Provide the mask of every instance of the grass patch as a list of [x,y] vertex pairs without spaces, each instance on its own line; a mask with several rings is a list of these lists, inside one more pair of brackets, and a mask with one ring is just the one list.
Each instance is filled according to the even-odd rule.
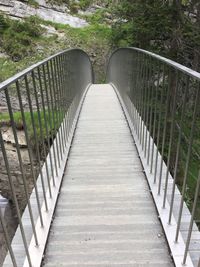
[[90,26],[83,28],[72,28],[68,27],[66,30],[66,31],[69,35],[73,37],[73,39],[77,41],[77,43],[84,45],[86,47],[91,47],[89,46],[94,45],[95,42],[101,42],[101,44],[102,44],[109,39],[111,35],[111,31],[107,26],[103,25],[90,25]]
[[[41,127],[40,129],[40,124],[38,112],[37,111],[33,112],[33,118],[39,143],[43,142],[42,137],[43,134],[44,142],[48,140],[50,133],[54,138],[59,128],[61,123],[58,118],[62,121],[64,116],[65,115],[61,112],[57,111],[53,111],[49,112],[46,110],[45,112],[43,111],[40,112]],[[25,119],[27,131],[28,132],[29,140],[33,147],[36,145],[34,135],[34,131],[32,122],[31,113],[29,112],[24,112]],[[13,115],[16,129],[20,130],[24,130],[25,124],[24,126],[21,112],[14,112]],[[1,127],[5,125],[7,126],[11,126],[11,122],[10,117],[8,113],[2,113],[4,114],[0,114],[0,125]],[[42,136],[41,134],[41,128],[42,130]],[[46,123],[47,125],[47,130],[46,127]],[[48,128],[48,133],[47,131]]]

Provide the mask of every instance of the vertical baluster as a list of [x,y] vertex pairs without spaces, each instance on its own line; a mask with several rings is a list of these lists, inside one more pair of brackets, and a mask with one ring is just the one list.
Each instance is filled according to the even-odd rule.
[[68,58],[67,54],[64,54],[62,58],[62,65],[59,67],[61,67],[62,77],[63,75],[62,81],[63,89],[63,93],[65,101],[64,101],[65,119],[65,134],[66,144],[68,139],[69,133],[69,88],[68,71],[68,67],[69,69],[68,62]]
[[143,80],[142,80],[144,65],[143,60],[144,56],[142,53],[141,58],[141,64],[140,77],[140,81],[138,89],[138,138],[140,143],[140,128],[141,124],[140,126],[141,120],[141,97],[143,85]]
[[137,128],[136,125],[136,107],[137,99],[136,101],[137,96],[136,93],[137,95],[137,90],[138,78],[138,74],[139,62],[138,57],[139,59],[139,54],[140,53],[136,52],[135,61],[136,59],[135,75],[135,79],[133,83],[134,84],[133,87],[132,96],[133,112],[133,120],[132,120],[135,131],[135,133]]
[[168,223],[171,224],[171,220],[173,208],[174,202],[175,189],[177,178],[178,165],[179,159],[180,149],[182,133],[183,124],[185,116],[185,112],[186,102],[188,94],[189,88],[190,78],[188,75],[186,78],[186,86],[184,94],[183,104],[182,106],[181,117],[178,136],[178,140],[176,152],[176,157],[175,161],[174,174],[173,179],[172,192],[171,196],[170,207]]
[[131,115],[130,110],[130,102],[129,100],[130,96],[131,80],[131,71],[132,67],[131,69],[132,63],[132,57],[133,56],[129,55],[129,60],[127,62],[128,69],[127,72],[127,88],[128,92],[127,90],[126,101],[126,107],[130,118]]
[[66,72],[68,83],[68,97],[69,101],[68,114],[68,136],[69,138],[71,127],[70,129],[71,115],[71,106],[73,99],[72,93],[71,78],[71,65],[70,56],[68,56],[66,62]]
[[163,208],[165,208],[167,194],[168,184],[169,174],[170,162],[171,156],[172,144],[174,133],[175,115],[176,117],[175,111],[176,113],[177,97],[178,92],[179,78],[180,76],[178,72],[176,72],[175,79],[176,84],[175,85],[175,89],[173,99],[172,115],[171,120],[170,137],[169,145],[168,149],[167,164],[167,170],[165,180],[164,194],[163,201]]
[[[42,110],[44,118],[44,125],[47,138],[47,143],[49,154],[51,168],[51,172],[53,176],[54,177],[55,177],[54,172],[53,161],[52,156],[53,158],[52,154],[50,142],[50,138],[52,138],[51,134],[49,133],[51,132],[48,125],[49,121],[49,120],[46,113],[45,99],[44,98],[43,85],[41,77],[40,69],[38,66],[37,71],[37,72],[39,80],[39,87],[40,93],[42,104]],[[57,174],[57,165],[55,160],[56,176]],[[53,184],[55,187],[55,178],[53,178]],[[50,117],[50,114],[49,115]]]
[[[36,103],[37,112],[37,116],[39,125],[39,129],[41,141],[45,157],[45,165],[47,177],[48,183],[50,188],[50,179],[49,168],[48,164],[46,160],[47,156],[47,151],[46,146],[44,140],[44,130],[43,128],[41,115],[39,102],[38,97],[37,88],[35,78],[35,74],[33,70],[31,73],[31,74],[33,85],[34,95]],[[55,182],[54,171],[52,174],[53,181],[53,185],[55,186]]]
[[68,84],[66,69],[66,57],[64,54],[62,57],[62,66],[61,64],[62,76],[63,77],[62,80],[63,88],[64,102],[65,118],[65,141],[67,145],[67,130],[68,124],[67,126],[67,121],[68,105],[69,107],[68,102],[67,96],[68,88]]
[[145,105],[144,104],[144,99],[145,83],[145,79],[146,65],[145,63],[147,55],[146,57],[145,53],[143,56],[144,58],[142,62],[142,68],[141,77],[142,81],[140,91],[140,97],[139,102],[140,106],[139,111],[139,118],[140,122],[139,131],[139,140],[141,146],[142,144],[142,135],[143,119],[143,110]]
[[6,150],[4,144],[3,138],[2,136],[1,127],[0,130],[0,144],[5,164],[6,170],[8,176],[8,180],[12,195],[14,203],[16,209],[16,213],[19,224],[21,234],[25,251],[29,265],[31,267],[33,267],[31,261],[26,238],[24,229],[21,218],[21,214],[15,190],[15,186],[12,179],[9,163],[7,156]]
[[68,62],[67,56],[65,53],[63,56],[63,89],[64,93],[65,103],[64,103],[66,108],[65,109],[65,119],[66,123],[65,121],[66,127],[66,142],[68,141],[68,137],[69,123],[69,88],[68,75],[67,70],[68,72],[68,64],[67,66]]
[[131,60],[130,75],[130,84],[129,88],[130,88],[129,94],[129,98],[130,112],[130,118],[132,122],[133,114],[132,98],[132,96],[134,83],[135,69],[136,62],[135,61],[135,56],[132,52],[131,54]]
[[[156,183],[157,177],[158,160],[158,156],[160,141],[160,133],[161,129],[162,113],[163,103],[164,93],[165,81],[166,71],[166,67],[167,66],[163,65],[163,79],[161,91],[161,96],[159,108],[159,112],[158,127],[157,134],[156,151],[155,167],[154,172],[154,183]],[[153,167],[153,161],[152,159],[151,162],[151,170]],[[151,158],[153,159],[153,157]]]
[[140,145],[142,145],[142,133],[143,119],[142,117],[143,113],[143,109],[144,103],[143,99],[144,93],[144,80],[146,68],[145,69],[146,65],[145,63],[146,57],[145,53],[143,56],[142,64],[141,79],[141,85],[139,93],[139,137]]
[[67,134],[66,123],[66,109],[67,111],[66,105],[67,107],[65,99],[66,98],[65,93],[65,79],[64,66],[64,55],[59,56],[61,57],[56,58],[56,66],[58,73],[60,73],[59,83],[60,85],[62,98],[61,96],[62,105],[63,121],[63,126],[64,140],[64,144],[66,148],[67,142],[67,137],[66,132]]
[[[80,76],[77,80],[76,78],[76,74],[75,76],[76,71],[77,70],[73,69],[73,84],[76,84],[75,88],[74,97],[73,108],[72,127],[74,124],[74,120],[76,112],[77,104],[77,102],[81,94],[80,91],[79,91],[77,86],[79,85],[80,86],[80,84],[78,82],[79,79],[80,81]],[[76,60],[76,58],[74,59],[78,62],[79,61],[78,57]],[[80,64],[82,63],[80,62],[78,63]]]
[[186,261],[188,253],[190,243],[192,232],[194,221],[195,214],[196,212],[197,204],[199,196],[200,186],[200,170],[199,173],[197,181],[196,189],[194,199],[192,211],[191,216],[188,232],[186,243],[185,252],[184,251],[183,265],[187,264],[186,263]]
[[67,70],[66,72],[67,68],[67,58],[65,54],[63,54],[63,62],[62,66],[63,80],[63,89],[64,99],[65,115],[65,135],[66,143],[67,145],[68,135],[68,109],[69,105],[68,94],[68,87]]
[[61,126],[62,139],[63,153],[66,145],[65,136],[65,130],[64,110],[64,102],[63,85],[63,81],[62,64],[62,55],[61,55],[54,60],[55,68],[56,71],[58,75],[57,78],[57,85],[59,89],[58,92],[59,92],[60,104]]
[[56,58],[55,61],[57,71],[58,75],[58,81],[61,101],[61,105],[62,119],[63,135],[64,135],[63,142],[63,148],[66,147],[67,143],[66,132],[66,119],[65,121],[66,109],[65,97],[64,86],[64,75],[63,68],[64,58],[62,54],[61,56]]
[[[148,139],[149,147],[151,142],[151,137],[152,127],[153,129],[152,124],[153,108],[154,100],[154,96],[155,92],[153,84],[152,85],[149,89],[149,93],[148,100],[147,105],[148,103],[148,118],[150,114],[149,123],[149,134],[148,138],[149,137]],[[152,70],[152,75],[154,74],[154,70],[155,68],[153,65]],[[147,158],[147,163],[148,161],[148,156]],[[153,60],[152,61],[153,63]]]
[[132,92],[131,97],[132,101],[133,115],[132,122],[135,130],[136,132],[136,94],[137,90],[138,76],[139,60],[138,61],[139,55],[137,51],[135,54],[135,70],[134,75],[135,73],[132,86]]
[[66,116],[67,122],[67,139],[68,141],[70,130],[70,104],[71,100],[70,89],[71,91],[70,87],[69,72],[69,65],[70,67],[68,55],[65,55],[65,63],[64,68],[65,78],[66,76],[65,81],[65,90],[67,102],[68,105],[67,110],[67,118]]
[[[160,79],[160,75],[161,67],[159,62],[158,64],[158,68],[157,79],[157,83],[158,84],[154,85],[155,91],[155,103],[154,110],[153,127],[152,143],[151,152],[151,160],[150,173],[152,173],[153,169],[154,152],[155,140],[156,127],[157,115],[158,99],[158,94]],[[149,163],[150,157],[150,153],[148,153],[147,162],[148,165]],[[149,138],[148,142],[149,150],[150,148],[150,140]],[[156,75],[156,73],[153,74]],[[152,111],[153,113],[153,110]]]
[[48,121],[50,129],[49,128],[52,142],[53,150],[54,160],[54,164],[56,168],[56,175],[58,176],[59,157],[59,152],[58,149],[56,154],[55,142],[57,145],[57,138],[54,143],[54,141],[53,128],[55,131],[54,127],[53,114],[53,110],[51,110],[51,108],[49,96],[48,90],[46,76],[45,67],[46,66],[42,65],[42,73],[44,81],[44,89],[47,103],[47,107]]
[[147,103],[148,99],[148,96],[150,89],[148,86],[149,84],[149,80],[148,73],[149,75],[148,62],[148,56],[146,56],[145,63],[145,67],[144,84],[144,91],[142,99],[143,105],[143,113],[141,117],[142,119],[142,150],[144,150],[144,146],[145,130],[145,124],[147,128],[146,122],[147,120],[147,113],[148,107]]
[[[40,94],[42,102],[42,110],[44,118],[44,126],[46,134],[47,143],[49,154],[50,163],[52,176],[53,178],[53,186],[55,186],[55,178],[53,164],[52,156],[50,147],[49,138],[49,133],[48,129],[46,113],[44,100],[44,96],[42,88],[42,85],[41,76],[38,68],[37,71],[37,72],[39,80],[39,86]],[[37,104],[38,108],[37,109],[38,113],[38,117],[40,126],[42,129],[41,136],[43,136],[42,141],[43,139],[43,145],[45,153],[45,160],[47,157],[47,149],[44,140],[44,135],[41,114],[39,106]],[[35,77],[35,72],[32,72],[33,81],[34,89],[36,92],[35,96],[36,100],[36,103],[40,104],[39,103],[37,95]]]
[[[65,145],[64,140],[63,120],[62,115],[63,113],[62,108],[63,102],[61,82],[62,75],[57,68],[57,60],[54,58],[51,62],[51,68],[53,71],[53,77],[54,75],[53,84],[54,85],[53,87],[55,91],[56,101],[57,105],[58,118],[59,124],[59,128],[61,139],[61,148],[62,154],[64,153],[64,149]],[[58,55],[57,59],[59,57]]]
[[136,93],[135,98],[136,96],[136,102],[135,106],[136,114],[136,133],[139,139],[139,94],[140,90],[141,76],[142,61],[141,60],[142,55],[139,51],[138,53],[138,59],[139,63],[138,76],[137,82]]
[[170,97],[171,89],[172,73],[172,69],[170,69],[169,72],[168,85],[167,96],[165,108],[165,112],[164,127],[162,139],[162,144],[161,155],[160,170],[159,179],[158,190],[158,194],[159,196],[161,191],[162,177],[163,166],[164,154],[165,144],[166,138],[167,122],[169,110]]
[[137,61],[136,76],[135,86],[133,99],[134,103],[133,101],[134,105],[134,123],[135,133],[137,133],[137,102],[138,104],[137,99],[138,86],[139,82],[139,73],[140,63],[140,59],[139,61],[140,55],[138,51],[137,53],[137,58],[136,56]]
[[196,122],[197,112],[198,107],[200,98],[200,85],[198,85],[197,92],[194,109],[193,115],[192,124],[190,132],[189,144],[187,154],[186,164],[184,173],[184,177],[183,182],[181,199],[180,203],[178,219],[176,232],[175,241],[178,242],[178,239],[180,228],[182,216],[183,206],[186,189],[186,184],[188,176],[189,166],[190,159],[192,150],[193,141],[195,126]]
[[135,52],[135,63],[136,61],[135,68],[135,74],[133,82],[133,87],[132,98],[133,114],[133,118],[132,120],[134,127],[136,133],[137,126],[136,121],[137,116],[136,118],[136,112],[137,96],[137,90],[138,82],[139,70],[138,72],[139,68],[139,62],[140,64],[139,57],[139,53],[137,52]]
[[[30,95],[30,91],[27,77],[25,74],[25,85],[27,96],[29,108],[30,112],[31,122],[33,130],[33,132],[35,143],[37,159],[38,159],[39,171],[41,179],[43,193],[43,197],[44,197],[46,211],[48,211],[47,199],[46,198],[45,187],[44,178],[42,170],[40,154],[39,149],[39,143],[36,128],[35,121],[33,113],[33,109],[31,100]],[[51,194],[51,187],[50,189],[50,196]]]
[[11,243],[7,229],[4,218],[2,213],[1,206],[0,209],[0,220],[4,236],[7,248],[9,252],[13,266],[16,267],[17,267],[16,259],[12,248]]
[[5,94],[8,108],[10,119],[12,129],[15,143],[16,147],[17,154],[18,156],[19,166],[23,182],[24,189],[25,193],[26,202],[28,206],[28,209],[30,217],[31,225],[32,227],[35,244],[37,247],[38,245],[38,240],[37,235],[35,229],[33,214],[32,209],[29,198],[28,190],[27,185],[26,178],[23,165],[23,161],[21,155],[18,139],[14,117],[12,109],[12,106],[10,101],[10,97],[7,89],[5,89]]
[[139,61],[140,63],[138,77],[137,92],[136,94],[137,98],[136,114],[137,120],[136,118],[137,130],[137,136],[139,140],[139,127],[140,123],[139,119],[140,119],[139,113],[140,105],[140,95],[141,89],[140,91],[141,83],[141,74],[142,72],[143,64],[142,60],[143,54],[139,53]]
[[52,92],[52,82],[50,73],[49,62],[47,62],[46,65],[48,81],[48,86],[46,92],[48,95],[49,93],[49,98],[50,108],[52,116],[53,125],[55,133],[56,147],[58,163],[59,169],[61,165],[61,150],[60,152],[58,141],[59,143],[59,136],[58,138],[59,133],[57,133],[57,129],[54,128],[57,127],[57,123],[55,116],[56,116],[55,113],[54,104],[54,100]]
[[61,122],[60,119],[60,113],[59,106],[60,102],[59,95],[57,92],[58,88],[56,87],[55,76],[53,65],[53,60],[54,62],[53,58],[48,64],[50,65],[49,69],[50,71],[50,75],[52,83],[52,87],[50,88],[51,94],[52,103],[54,107],[55,111],[56,125],[56,129],[58,129],[57,133],[59,142],[60,153],[61,161],[63,158],[63,153],[62,138],[63,134],[62,131],[62,127],[60,127]]
[[143,131],[142,146],[142,150],[144,150],[144,155],[146,159],[146,154],[145,139],[147,139],[147,132],[149,124],[149,113],[150,107],[149,105],[151,97],[151,87],[149,86],[150,82],[149,83],[150,79],[151,67],[150,67],[152,59],[148,57],[147,58],[147,64],[146,62],[147,68],[146,66],[147,70],[146,87],[146,97],[143,99],[145,108],[143,123]]
[[[73,70],[69,69],[69,80],[70,84],[69,82],[70,86],[70,98],[71,100],[69,114],[69,132],[71,131],[72,119],[73,106],[74,100],[74,91],[72,89],[72,71]],[[69,66],[72,67],[71,60],[70,56],[69,59]]]
[[37,184],[36,177],[33,164],[33,159],[31,151],[30,142],[28,132],[27,125],[25,117],[23,104],[22,101],[20,89],[18,80],[17,82],[16,80],[16,86],[19,103],[21,114],[22,118],[23,126],[24,131],[26,140],[28,153],[30,162],[31,173],[33,180],[36,197],[36,199],[39,215],[41,226],[42,228],[43,226],[43,220],[41,211],[41,207],[39,197],[38,189]]

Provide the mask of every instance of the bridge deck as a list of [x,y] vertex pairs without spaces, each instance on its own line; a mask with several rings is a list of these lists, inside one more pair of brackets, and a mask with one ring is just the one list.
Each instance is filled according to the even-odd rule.
[[168,250],[167,244],[153,203],[136,148],[120,105],[113,89],[108,85],[92,85],[87,94],[76,130],[56,210],[44,258],[43,266],[48,267],[71,266],[127,266],[173,266]]

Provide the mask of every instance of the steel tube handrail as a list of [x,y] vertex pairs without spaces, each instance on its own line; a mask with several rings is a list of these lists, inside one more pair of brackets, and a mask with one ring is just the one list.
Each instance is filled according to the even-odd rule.
[[[72,51],[80,51],[86,54],[84,55],[88,55],[83,50],[76,48],[70,48],[72,49],[67,49],[65,50],[50,56],[51,57],[49,57],[34,64],[22,71],[0,83],[0,92],[4,89],[12,84],[24,76],[28,74],[34,69],[43,65],[47,62],[51,60],[52,59],[56,58],[58,56],[62,55],[67,52]],[[92,76],[92,80],[94,83],[94,75],[93,70],[91,67]]]
[[[20,173],[18,174],[22,179],[24,197],[27,203],[27,207],[24,212],[26,217],[25,224],[22,214],[22,208],[19,197],[16,192],[18,189],[19,184],[14,184],[13,178],[11,174],[11,166],[8,151],[6,150],[2,134],[2,125],[0,125],[0,152],[4,160],[5,168],[10,186],[10,190],[13,202],[16,209],[19,225],[16,240],[21,238],[25,249],[21,249],[24,258],[24,266],[35,267],[35,262],[41,262],[43,253],[45,247],[44,238],[48,238],[48,233],[56,202],[59,191],[59,187],[61,183],[72,136],[80,107],[88,87],[94,80],[92,65],[88,55],[80,49],[69,49],[51,56],[46,59],[35,64],[0,84],[0,92],[5,95],[7,107],[7,114],[11,130],[13,134]],[[30,173],[34,189],[30,198],[28,177],[28,173],[26,173],[20,146],[15,115],[15,110],[12,104],[13,98],[19,102],[17,110],[20,111],[23,129],[27,146],[27,156],[30,161]],[[3,215],[0,219],[4,232],[8,250],[10,253],[11,261],[8,254],[4,262],[7,267],[13,265],[16,267],[21,266],[21,256],[10,243],[7,231],[4,226],[5,225]],[[33,148],[30,142],[31,132],[35,143]],[[37,168],[34,166],[33,153],[37,159]],[[22,101],[26,98],[26,110]],[[31,247],[37,255],[33,257]],[[27,223],[27,219],[31,226],[31,230]],[[36,175],[36,168],[39,169]],[[16,90],[16,94],[12,93]]]
[[[136,142],[153,194],[156,205],[159,211],[161,220],[169,243],[174,260],[177,265],[188,263],[190,267],[193,266],[189,255],[192,230],[194,225],[197,232],[194,215],[198,202],[198,196],[199,192],[194,193],[195,187],[199,188],[199,181],[196,172],[200,167],[198,153],[195,149],[194,144],[194,138],[199,138],[198,133],[200,132],[199,125],[196,121],[200,122],[200,118],[198,109],[200,102],[200,73],[199,73],[171,60],[138,48],[132,47],[128,48],[120,48],[114,51],[110,57],[107,68],[107,83],[111,83],[115,89],[121,102],[126,114]],[[187,232],[187,237],[181,235],[181,229],[183,218],[183,212],[189,214],[184,201],[187,197],[187,189],[194,200],[191,208],[192,212],[191,220]],[[184,173],[183,177],[181,195],[176,184],[178,180],[178,171]],[[177,255],[179,252],[174,251],[174,244],[181,247],[182,253],[182,259]],[[194,168],[196,180],[191,175],[191,168]],[[176,212],[178,204],[178,215],[173,216],[175,209],[176,202]],[[179,202],[174,196],[179,192]],[[190,163],[193,159],[195,166]],[[191,180],[189,187],[188,184],[189,179]],[[197,249],[195,253],[199,253]]]
[[149,55],[151,57],[156,59],[160,62],[164,63],[175,68],[188,75],[191,77],[195,78],[199,80],[200,80],[200,73],[189,68],[183,65],[172,60],[159,55],[149,51],[134,47],[129,47],[125,48],[119,48],[117,49],[111,54],[107,67],[109,67],[109,63],[112,57],[116,53],[120,51],[121,50],[132,50],[137,51],[143,54]]

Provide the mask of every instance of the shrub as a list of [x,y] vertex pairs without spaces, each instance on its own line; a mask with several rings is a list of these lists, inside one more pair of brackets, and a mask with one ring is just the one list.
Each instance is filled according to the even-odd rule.
[[4,34],[3,33],[9,26],[8,22],[7,21],[3,15],[1,13],[0,16],[0,34]]
[[70,10],[72,14],[77,14],[79,9],[79,5],[75,2],[72,2],[70,5]]
[[34,48],[34,39],[39,37],[42,33],[44,29],[40,26],[39,21],[37,17],[32,16],[27,18],[26,17],[24,21],[10,21],[10,25],[9,26],[6,30],[3,35],[2,41],[2,45],[5,50],[11,57],[14,61],[18,61],[32,52]]
[[79,4],[81,9],[85,9],[89,7],[93,2],[93,0],[80,0],[80,3]]
[[20,33],[16,34],[16,33],[12,31],[8,31],[4,36],[3,41],[3,46],[6,51],[8,55],[10,55],[13,60],[15,61],[19,61],[23,57],[28,55],[31,51],[32,50],[30,46],[31,44],[31,38],[27,35],[23,33]]
[[38,8],[39,7],[39,3],[37,1],[33,0],[28,0],[28,2],[27,3],[31,6],[35,8]]
[[39,19],[35,16],[32,16],[25,18],[24,21],[18,21],[14,23],[13,22],[11,27],[12,29],[13,30],[20,33],[23,32],[27,34],[28,36],[33,37],[38,37],[42,34],[43,30],[44,29],[40,26]]

